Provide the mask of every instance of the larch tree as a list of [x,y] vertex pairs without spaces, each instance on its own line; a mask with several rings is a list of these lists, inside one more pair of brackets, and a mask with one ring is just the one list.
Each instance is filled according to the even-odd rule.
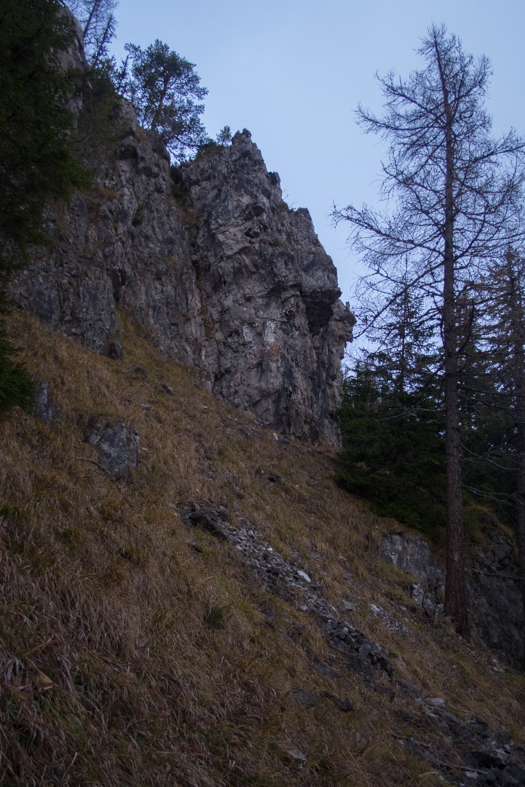
[[501,256],[509,245],[519,242],[525,230],[518,220],[518,206],[521,196],[523,143],[512,131],[500,140],[491,138],[491,119],[484,107],[490,71],[489,60],[465,54],[458,38],[447,33],[446,27],[432,25],[419,50],[426,66],[403,80],[392,72],[379,80],[386,101],[382,117],[360,107],[357,114],[365,131],[376,133],[389,143],[388,158],[383,164],[382,196],[392,206],[378,213],[368,207],[333,210],[334,221],[348,221],[352,228],[349,241],[361,252],[370,271],[360,284],[366,295],[360,314],[369,326],[377,323],[384,311],[401,298],[408,287],[425,298],[429,325],[433,325],[439,340],[444,383],[446,478],[446,517],[447,529],[445,610],[461,635],[469,636],[464,569],[464,535],[462,501],[459,383],[461,296],[467,286],[491,261]]

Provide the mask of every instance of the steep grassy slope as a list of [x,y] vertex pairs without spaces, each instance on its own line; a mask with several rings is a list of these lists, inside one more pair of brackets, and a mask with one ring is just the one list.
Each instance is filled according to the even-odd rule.
[[[277,440],[250,417],[207,396],[187,369],[160,357],[123,317],[124,361],[115,361],[89,353],[71,340],[49,330],[22,311],[10,318],[11,335],[26,347],[21,355],[34,375],[49,382],[60,417],[48,425],[16,410],[0,427],[0,748],[0,782],[6,785],[139,786],[418,785],[457,783],[465,767],[442,770],[435,763],[446,755],[452,766],[461,762],[434,711],[418,694],[445,699],[449,709],[466,722],[478,716],[497,734],[501,725],[511,731],[517,744],[525,744],[525,680],[464,643],[444,623],[435,629],[407,593],[407,577],[375,557],[383,529],[389,525],[335,486],[330,454],[304,443]],[[232,525],[252,524],[275,551],[310,575],[336,610],[345,599],[353,625],[382,645],[393,674],[378,670],[371,678],[350,669],[311,614],[301,611],[301,589],[277,597],[262,588],[237,547],[200,528],[186,526],[178,510],[189,501],[202,506],[224,506]],[[86,429],[94,418],[115,422],[122,418],[140,433],[140,462],[129,483],[112,481],[99,465],[96,449],[85,441]]]

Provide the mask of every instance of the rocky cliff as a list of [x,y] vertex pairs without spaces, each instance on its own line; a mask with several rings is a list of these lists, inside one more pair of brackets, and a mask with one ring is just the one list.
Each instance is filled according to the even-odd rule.
[[[523,607],[519,585],[519,572],[513,540],[490,516],[483,514],[482,519],[482,543],[468,542],[466,561],[466,572],[469,612],[469,622],[473,640],[493,651],[505,662],[520,669],[523,661],[524,623]],[[413,575],[416,580],[410,589],[411,596],[430,619],[436,620],[442,612],[445,586],[445,569],[437,564],[427,543],[413,532],[410,536],[400,531],[385,533],[379,552],[380,558]]]
[[146,329],[149,340],[167,356],[196,368],[205,387],[215,396],[257,416],[261,422],[281,432],[334,446],[339,442],[334,415],[340,400],[340,361],[355,318],[340,301],[335,267],[318,240],[307,209],[290,210],[283,200],[277,173],[269,173],[248,131],[236,134],[230,147],[218,147],[176,171],[174,184],[167,152],[155,136],[139,128],[129,106],[124,108],[124,130],[114,154],[98,165],[95,185],[88,193],[76,193],[70,203],[49,210],[50,231],[56,243],[52,250],[35,252],[33,263],[14,280],[11,291],[20,304],[46,323],[96,352],[120,358],[120,315],[125,312]]

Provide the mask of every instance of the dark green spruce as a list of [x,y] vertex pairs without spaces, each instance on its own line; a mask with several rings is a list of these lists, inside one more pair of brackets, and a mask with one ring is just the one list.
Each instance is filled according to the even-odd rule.
[[[67,200],[73,189],[87,186],[90,181],[89,173],[75,154],[75,116],[68,106],[79,83],[78,77],[64,71],[60,65],[60,55],[72,39],[71,21],[58,0],[3,0],[0,6],[0,313],[5,314],[8,308],[6,288],[10,274],[27,263],[30,245],[50,245],[44,214],[45,207],[51,200]],[[0,334],[0,414],[15,405],[27,407],[32,400],[33,390],[31,379],[22,365],[14,359],[15,351],[2,330]]]

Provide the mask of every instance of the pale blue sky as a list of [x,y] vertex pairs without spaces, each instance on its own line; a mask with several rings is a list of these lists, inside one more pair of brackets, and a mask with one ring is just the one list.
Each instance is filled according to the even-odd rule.
[[525,0],[362,0],[267,0],[258,3],[251,0],[183,0],[121,0],[116,12],[118,26],[114,52],[119,58],[127,41],[146,47],[158,37],[193,64],[208,90],[204,122],[211,137],[227,124],[235,131],[249,128],[270,170],[279,172],[285,197],[291,206],[309,208],[318,236],[337,266],[344,300],[351,300],[351,284],[358,270],[357,262],[345,248],[346,228],[332,229],[328,215],[334,202],[339,206],[377,202],[378,175],[383,148],[374,137],[364,136],[356,125],[354,112],[359,102],[380,111],[381,95],[373,73],[385,74],[390,68],[404,76],[422,64],[415,51],[431,22],[443,23],[460,38],[467,53],[489,56],[494,71],[488,105],[493,117],[496,135],[512,127],[525,136]]

